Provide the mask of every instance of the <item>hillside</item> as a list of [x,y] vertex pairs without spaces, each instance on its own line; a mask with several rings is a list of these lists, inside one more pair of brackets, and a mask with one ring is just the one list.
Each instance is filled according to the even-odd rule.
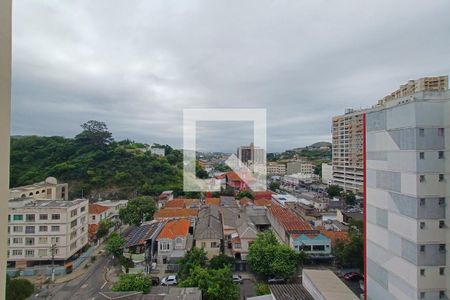
[[182,194],[182,155],[181,151],[173,149],[169,146],[165,145],[166,157],[159,157],[145,151],[144,145],[128,140],[114,141],[104,122],[90,121],[82,125],[83,131],[74,138],[29,136],[11,137],[11,160],[10,187],[19,186],[41,181],[48,176],[53,176],[62,181],[69,183],[70,198],[81,197],[82,193],[86,197],[95,198],[126,198],[137,195],[157,195],[164,190],[174,190],[176,194]]

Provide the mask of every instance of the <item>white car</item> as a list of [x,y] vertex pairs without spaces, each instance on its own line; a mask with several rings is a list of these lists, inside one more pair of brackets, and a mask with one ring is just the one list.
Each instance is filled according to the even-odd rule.
[[240,275],[234,274],[236,275],[232,275],[232,279],[233,283],[238,283],[238,284],[242,283],[242,277]]
[[177,280],[176,275],[169,275],[169,276],[162,278],[161,283],[161,285],[166,286],[170,286],[175,285],[177,284]]

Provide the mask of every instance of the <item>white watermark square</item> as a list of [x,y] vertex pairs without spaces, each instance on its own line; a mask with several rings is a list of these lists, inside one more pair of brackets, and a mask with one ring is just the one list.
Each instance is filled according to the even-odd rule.
[[196,144],[197,122],[202,121],[234,121],[238,122],[247,121],[253,122],[253,147],[262,153],[257,161],[250,164],[242,162],[236,155],[232,154],[225,162],[247,187],[254,191],[265,191],[267,187],[266,182],[266,136],[267,132],[266,127],[266,109],[242,109],[238,108],[222,109],[183,109],[183,147],[184,151],[183,188],[185,192],[211,192],[220,191],[221,185],[221,181],[214,178],[202,179],[196,178]]

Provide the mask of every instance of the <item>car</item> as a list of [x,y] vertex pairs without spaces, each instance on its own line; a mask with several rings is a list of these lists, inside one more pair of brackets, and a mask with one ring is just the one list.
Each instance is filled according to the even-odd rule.
[[233,283],[236,283],[241,284],[242,282],[242,277],[240,275],[236,274],[234,274],[233,276],[232,274],[232,279]]
[[285,283],[286,280],[284,278],[278,277],[271,277],[266,281],[270,284],[278,284]]
[[362,279],[362,278],[361,274],[360,274],[356,272],[351,272],[344,274],[343,278],[349,281],[357,281]]
[[177,283],[177,279],[176,275],[170,275],[161,279],[161,285],[165,286],[169,286],[176,285]]
[[161,281],[160,283],[160,278],[158,277],[151,277],[152,286],[156,286],[160,285]]

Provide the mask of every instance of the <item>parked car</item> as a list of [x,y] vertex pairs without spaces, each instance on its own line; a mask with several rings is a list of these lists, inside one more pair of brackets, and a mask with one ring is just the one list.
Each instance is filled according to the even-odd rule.
[[278,284],[285,283],[286,280],[284,278],[278,277],[270,277],[267,282],[270,284]]
[[232,275],[232,279],[233,283],[241,284],[242,282],[242,277],[240,275],[236,274],[234,275]]
[[152,285],[152,286],[156,286],[160,285],[161,282],[159,277],[151,277]]
[[362,279],[362,278],[361,274],[360,274],[356,272],[350,272],[345,274],[344,275],[344,279],[348,280],[349,281],[357,281]]
[[169,286],[176,285],[177,283],[177,279],[176,275],[170,275],[161,279],[161,285],[165,286]]

